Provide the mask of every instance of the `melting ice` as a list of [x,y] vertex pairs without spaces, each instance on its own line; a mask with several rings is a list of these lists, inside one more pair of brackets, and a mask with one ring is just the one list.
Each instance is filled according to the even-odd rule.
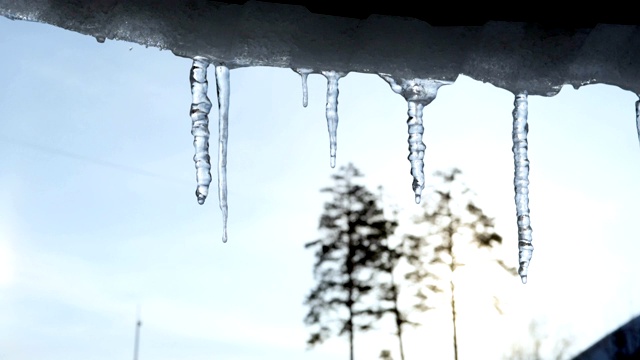
[[302,86],[302,94],[303,96],[302,101],[303,107],[307,107],[308,103],[308,88],[307,83],[308,75],[314,72],[312,69],[302,68],[297,68],[295,69],[291,69],[300,75],[301,76]]
[[515,169],[514,176],[515,200],[517,216],[518,234],[519,262],[520,266],[518,271],[523,283],[527,282],[528,267],[531,259],[533,250],[532,241],[532,230],[530,224],[528,190],[529,161],[527,155],[528,146],[527,142],[528,126],[527,122],[528,112],[528,96],[526,91],[515,96],[513,115],[513,149]]
[[227,243],[227,222],[228,216],[227,193],[227,181],[226,177],[227,155],[228,125],[229,98],[230,96],[230,81],[229,70],[226,66],[218,65],[216,71],[217,96],[218,100],[219,116],[218,173],[218,187],[219,205],[222,212],[223,220],[223,242]]
[[[330,141],[330,166],[334,169],[336,162],[337,136],[337,128],[339,120],[337,111],[339,90],[338,84],[339,78],[346,76],[348,72],[322,71],[321,73],[327,80],[326,118]],[[303,104],[305,108],[308,104],[308,90],[307,81],[308,75],[315,72],[313,69],[303,68],[294,68],[293,70],[301,76],[302,82]]]
[[[209,122],[208,115],[212,106],[207,94],[208,89],[207,72],[209,62],[205,57],[197,56],[193,60],[193,65],[190,72],[190,77],[192,97],[192,102],[190,114],[192,121],[192,128],[191,132],[194,137],[194,144],[195,152],[194,159],[196,170],[196,180],[197,184],[196,193],[198,203],[202,205],[206,199],[211,181],[209,146]],[[218,169],[218,190],[219,204],[223,217],[223,242],[227,242],[227,221],[228,215],[226,169],[227,161],[228,119],[230,85],[228,68],[219,64],[215,69],[219,115]]]
[[197,56],[193,60],[193,64],[190,73],[190,78],[192,97],[192,101],[190,113],[192,121],[192,126],[191,133],[194,137],[194,142],[195,154],[193,159],[195,163],[197,188],[196,189],[196,195],[198,203],[202,205],[206,199],[211,181],[209,147],[209,122],[208,115],[212,105],[207,95],[208,86],[207,77],[207,70],[209,63],[206,58]]
[[327,81],[326,117],[330,141],[330,165],[333,169],[336,164],[337,134],[337,128],[339,119],[337,111],[339,90],[338,87],[338,82],[340,78],[346,76],[347,73],[343,72],[329,71],[322,71],[322,74],[326,77]]
[[637,132],[639,141],[640,143],[640,100],[638,100],[635,105],[636,105],[636,122]]
[[420,204],[422,191],[425,185],[424,166],[424,154],[426,147],[422,140],[424,129],[422,116],[423,108],[429,104],[436,98],[438,89],[443,85],[448,85],[454,83],[450,81],[423,79],[413,79],[409,80],[401,79],[397,82],[391,75],[385,74],[379,74],[384,80],[388,82],[392,90],[398,94],[402,95],[407,101],[408,107],[408,118],[407,122],[409,135],[408,139],[409,147],[409,154],[408,159],[411,164],[411,174],[413,177],[413,182],[412,187],[415,194],[415,202]]

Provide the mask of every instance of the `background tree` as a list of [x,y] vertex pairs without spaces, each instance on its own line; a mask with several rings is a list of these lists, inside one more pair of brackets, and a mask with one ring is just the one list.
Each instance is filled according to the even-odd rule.
[[[556,340],[553,348],[549,348],[550,343],[543,329],[541,330],[541,323],[535,319],[530,321],[529,326],[529,336],[524,338],[524,343],[517,343],[512,345],[511,352],[503,358],[506,360],[542,360],[546,359],[555,360],[562,360],[569,359],[568,352],[572,345],[572,340],[567,337],[562,337]],[[544,347],[551,351],[544,356],[542,349]]]
[[[502,237],[494,231],[494,219],[489,217],[477,206],[471,201],[470,190],[459,178],[462,172],[456,168],[445,172],[439,171],[434,174],[436,178],[441,180],[440,184],[434,187],[433,191],[423,204],[424,212],[416,219],[416,223],[425,225],[425,233],[418,235],[410,235],[406,237],[408,252],[408,260],[414,270],[407,274],[407,279],[431,291],[439,291],[438,286],[433,281],[438,279],[429,272],[429,264],[444,264],[448,272],[453,331],[454,358],[458,360],[457,315],[455,286],[453,274],[459,266],[464,265],[459,261],[454,242],[467,238],[469,243],[479,248],[490,248],[502,242]],[[417,295],[419,300],[418,306],[426,307],[426,295],[419,290]],[[513,275],[517,274],[515,268],[509,268],[500,260],[495,261]]]
[[[405,360],[403,340],[403,332],[405,325],[417,326],[418,324],[409,320],[406,312],[401,310],[399,306],[399,300],[400,290],[399,285],[395,278],[394,273],[399,263],[405,255],[402,242],[395,246],[391,246],[388,238],[383,240],[380,253],[374,266],[384,278],[379,283],[378,289],[379,293],[378,298],[380,305],[378,309],[380,315],[387,313],[392,315],[394,319],[395,331],[395,335],[398,339],[399,351],[401,360]],[[380,357],[383,359],[392,359],[389,350],[382,350]],[[397,224],[397,209],[393,209],[392,214],[393,224]],[[382,200],[382,187],[379,187],[380,197]]]
[[391,352],[388,350],[382,350],[379,356],[379,359],[382,360],[393,360],[392,355],[391,357]]
[[376,274],[380,271],[375,268],[385,253],[387,239],[395,230],[398,222],[385,218],[383,210],[376,195],[354,181],[363,175],[350,163],[332,176],[335,186],[320,190],[332,194],[332,200],[324,204],[324,211],[320,218],[319,228],[323,235],[320,239],[306,243],[304,247],[315,249],[314,274],[317,284],[305,299],[305,305],[310,306],[304,323],[314,328],[307,343],[312,347],[323,342],[335,331],[336,323],[338,336],[347,335],[350,346],[350,360],[354,359],[354,332],[370,330],[373,321],[380,318],[383,313],[375,305]]

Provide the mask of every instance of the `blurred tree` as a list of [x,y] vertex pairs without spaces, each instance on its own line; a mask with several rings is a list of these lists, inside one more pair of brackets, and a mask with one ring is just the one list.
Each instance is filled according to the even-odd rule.
[[[406,279],[420,286],[416,295],[419,300],[415,307],[427,309],[426,302],[427,297],[423,289],[433,292],[441,291],[437,284],[439,279],[431,273],[431,264],[444,264],[447,269],[449,281],[453,331],[454,358],[458,360],[457,316],[455,287],[453,274],[459,266],[464,265],[459,261],[454,243],[461,240],[466,239],[472,244],[479,248],[490,248],[502,242],[502,238],[494,230],[494,220],[485,215],[483,211],[472,202],[469,195],[470,191],[460,180],[461,171],[456,168],[444,172],[438,171],[434,175],[441,180],[440,184],[434,187],[433,192],[423,203],[424,212],[416,219],[416,223],[425,225],[425,233],[418,235],[407,235],[405,240],[407,248],[407,259],[413,270],[406,274]],[[516,269],[507,267],[502,261],[496,260],[498,264],[513,275],[517,274]]]
[[[405,360],[403,340],[404,327],[408,325],[416,327],[420,324],[409,320],[407,311],[401,310],[399,305],[400,285],[397,281],[394,274],[398,265],[407,255],[404,248],[403,238],[402,237],[400,243],[394,246],[390,246],[388,239],[384,239],[382,250],[377,263],[373,266],[385,277],[379,282],[378,291],[378,298],[380,305],[379,311],[383,314],[387,313],[392,315],[394,319],[395,331],[395,335],[398,339],[400,359]],[[392,220],[397,223],[398,211],[394,208],[392,211]],[[382,351],[380,357],[386,356],[390,358],[392,354],[387,350]],[[381,200],[383,196],[382,187],[379,187]]]
[[392,355],[391,357],[391,352],[388,350],[382,350],[379,356],[379,359],[382,360],[393,360]]
[[[525,338],[527,342],[512,345],[511,352],[503,359],[508,360],[542,360],[546,359],[555,360],[564,360],[569,359],[568,352],[572,345],[572,340],[566,337],[562,337],[556,341],[555,345],[545,357],[543,354],[543,345],[547,345],[547,336],[540,331],[541,324],[536,319],[530,321],[529,326],[529,336]],[[544,347],[549,348],[548,346],[544,346]]]
[[350,360],[354,359],[354,332],[370,330],[373,322],[381,317],[384,313],[376,304],[375,293],[379,286],[376,278],[380,271],[377,266],[383,261],[388,251],[387,240],[397,226],[397,222],[386,218],[377,196],[363,186],[353,182],[363,175],[350,163],[332,176],[335,186],[320,190],[332,194],[332,200],[324,204],[324,211],[320,218],[319,228],[324,235],[320,239],[306,243],[304,247],[315,249],[314,274],[317,284],[303,302],[310,308],[304,320],[306,325],[315,327],[307,342],[312,347],[326,340],[335,331],[331,324],[338,323],[337,336],[348,336],[350,347]]

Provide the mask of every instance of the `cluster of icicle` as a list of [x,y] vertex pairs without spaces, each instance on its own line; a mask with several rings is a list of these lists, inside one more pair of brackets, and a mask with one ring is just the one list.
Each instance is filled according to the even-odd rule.
[[[194,159],[196,170],[196,180],[197,184],[196,195],[198,203],[202,205],[206,199],[211,181],[209,147],[209,124],[208,115],[212,105],[207,95],[208,88],[207,69],[210,63],[206,57],[196,56],[193,60],[190,76],[192,99],[190,114],[192,121],[192,128],[191,132],[194,137],[194,144],[195,152]],[[218,167],[218,190],[219,204],[223,217],[223,242],[227,242],[227,220],[228,216],[226,170],[227,160],[228,118],[230,85],[229,80],[229,69],[222,65],[215,65],[215,71],[219,116]]]
[[[338,101],[339,89],[338,85],[339,79],[347,75],[347,72],[325,71],[318,72],[323,75],[327,80],[326,111],[326,117],[330,143],[330,166],[335,169],[336,161],[337,139],[337,129],[339,120],[338,113]],[[292,69],[301,76],[302,81],[303,107],[307,107],[308,103],[308,92],[307,79],[309,74],[316,73],[313,69],[301,68]]]
[[[412,185],[416,203],[420,203],[422,192],[425,186],[424,165],[424,156],[426,147],[423,141],[424,128],[422,116],[424,107],[428,105],[436,98],[440,86],[453,84],[449,81],[428,79],[394,79],[390,74],[379,74],[390,86],[394,92],[404,97],[408,106],[408,126],[409,160],[411,165]],[[528,202],[528,183],[529,163],[527,154],[528,112],[527,92],[525,91],[515,96],[513,115],[513,148],[515,169],[514,178],[515,198],[518,228],[519,272],[523,283],[527,282],[528,269],[533,251]],[[209,132],[208,127],[208,114],[211,108],[211,103],[207,96],[207,69],[210,62],[204,57],[194,57],[190,76],[192,96],[191,115],[194,140],[196,176],[197,184],[196,195],[199,203],[203,204],[207,196],[211,179],[208,149]],[[227,240],[227,201],[226,168],[228,127],[229,89],[229,69],[221,65],[215,65],[219,118],[218,191],[220,207],[223,215],[223,242]],[[307,77],[313,73],[322,74],[327,80],[326,116],[330,142],[330,166],[335,168],[337,143],[339,79],[347,75],[347,72],[327,71],[316,71],[312,69],[298,68],[293,70],[301,76],[302,81],[303,107],[308,106],[308,96]],[[640,100],[636,104],[638,131],[640,138]]]

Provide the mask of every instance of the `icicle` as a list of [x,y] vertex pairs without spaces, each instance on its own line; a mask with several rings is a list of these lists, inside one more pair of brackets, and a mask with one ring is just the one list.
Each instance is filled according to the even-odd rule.
[[527,282],[528,267],[531,259],[533,250],[529,211],[528,187],[529,161],[527,155],[528,146],[527,141],[528,126],[527,122],[528,108],[527,92],[525,91],[515,96],[513,115],[513,134],[512,132],[515,170],[514,175],[515,200],[517,216],[519,257],[519,274],[523,283]]
[[230,83],[229,70],[226,66],[218,65],[215,70],[216,74],[217,94],[218,101],[219,117],[218,176],[218,187],[219,205],[222,212],[223,222],[223,242],[227,243],[227,222],[228,216],[227,193],[227,181],[226,177],[227,155],[228,125],[229,98],[230,96]]
[[411,174],[413,177],[413,182],[412,187],[415,194],[415,199],[416,203],[421,203],[421,193],[425,186],[424,165],[424,154],[426,147],[422,140],[424,129],[422,116],[423,108],[429,104],[436,98],[438,89],[443,85],[448,85],[454,83],[450,81],[423,79],[414,79],[410,80],[400,79],[400,85],[390,74],[379,74],[384,80],[388,82],[392,90],[401,95],[407,100],[408,108],[408,118],[407,122],[409,135],[408,140],[410,153],[408,159],[411,164]]
[[207,95],[208,86],[207,77],[207,68],[209,64],[208,60],[204,57],[196,56],[193,60],[193,65],[190,72],[190,78],[192,97],[192,101],[190,113],[192,121],[192,128],[191,133],[194,137],[194,142],[195,154],[193,159],[195,163],[197,187],[196,194],[198,203],[202,205],[205,201],[211,181],[209,147],[209,122],[208,115],[212,105]]
[[[636,102],[636,122],[637,132],[639,141],[640,143],[640,99]],[[640,95],[638,95],[639,97],[640,97]]]
[[302,84],[302,89],[303,99],[302,101],[303,107],[307,107],[308,103],[308,90],[307,81],[308,75],[314,72],[314,70],[305,68],[294,68],[296,69],[291,69],[300,75],[301,76]]
[[326,114],[327,123],[330,140],[330,165],[333,169],[336,164],[337,133],[337,128],[339,119],[337,111],[339,90],[338,87],[338,82],[340,78],[345,76],[348,73],[332,71],[322,71],[322,74],[327,78],[327,91]]

